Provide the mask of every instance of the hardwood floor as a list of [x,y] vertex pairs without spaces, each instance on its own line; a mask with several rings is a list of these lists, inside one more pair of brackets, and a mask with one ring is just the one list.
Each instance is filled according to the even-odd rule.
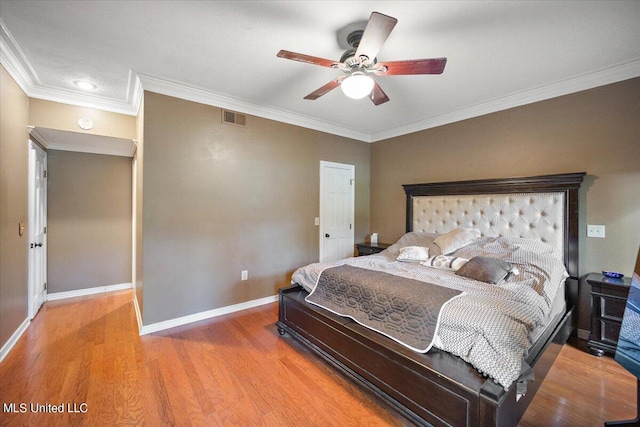
[[[412,424],[370,394],[361,390],[288,337],[280,338],[274,325],[277,317],[277,303],[263,306],[142,337],[138,337],[131,290],[101,295],[48,302],[0,366],[0,400],[3,404],[0,425],[71,425],[284,426],[407,426]],[[601,426],[604,420],[635,418],[636,380],[610,357],[596,358],[573,345],[565,345],[519,426]],[[16,412],[7,412],[13,402]]]

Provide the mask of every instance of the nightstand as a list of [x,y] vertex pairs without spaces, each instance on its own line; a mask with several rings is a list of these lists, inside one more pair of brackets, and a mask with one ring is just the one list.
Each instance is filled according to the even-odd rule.
[[606,277],[601,274],[591,273],[585,278],[590,287],[592,307],[591,316],[591,332],[588,346],[591,353],[597,356],[601,356],[606,352],[615,353],[621,326],[631,282],[630,278],[615,279]]
[[357,243],[356,246],[356,250],[357,256],[361,256],[374,254],[378,253],[391,246],[390,244],[382,243],[370,244],[372,243]]

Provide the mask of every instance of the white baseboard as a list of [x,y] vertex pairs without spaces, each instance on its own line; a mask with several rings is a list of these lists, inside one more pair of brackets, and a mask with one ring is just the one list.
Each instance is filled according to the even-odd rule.
[[590,332],[589,330],[577,329],[577,337],[581,339],[588,340],[590,336]]
[[278,295],[274,295],[272,296],[266,297],[220,308],[193,314],[148,325],[143,325],[140,329],[140,335],[144,335],[160,331],[211,318],[223,315],[274,302],[278,300]]
[[124,290],[132,288],[132,283],[122,283],[113,285],[88,288],[77,290],[61,292],[51,293],[47,294],[47,301],[50,301],[63,299],[89,295]]
[[11,350],[28,327],[30,323],[30,319],[27,317],[18,328],[4,345],[0,349],[0,363],[6,356]]
[[[278,301],[278,295],[274,295],[237,304],[181,317],[144,326],[142,322],[141,314],[136,296],[134,296],[134,306],[138,323],[140,336],[211,318],[259,306]],[[121,290],[132,289],[132,283],[124,283],[115,285],[48,294],[47,300],[56,300],[101,293]],[[0,350],[0,362],[3,360],[26,330],[30,323],[30,319],[26,318],[24,321]]]

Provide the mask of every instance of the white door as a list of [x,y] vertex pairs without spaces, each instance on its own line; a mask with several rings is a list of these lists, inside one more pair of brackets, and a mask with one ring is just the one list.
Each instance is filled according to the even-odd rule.
[[349,257],[354,255],[354,227],[355,166],[351,165],[320,161],[320,261],[327,262]]
[[46,174],[47,162],[46,152],[30,140],[29,159],[29,284],[29,317],[33,319],[41,306],[46,301],[47,241],[46,236],[47,216],[47,178]]

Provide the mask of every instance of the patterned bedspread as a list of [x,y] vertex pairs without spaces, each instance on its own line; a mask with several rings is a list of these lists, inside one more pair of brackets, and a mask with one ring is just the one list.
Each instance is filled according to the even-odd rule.
[[345,265],[325,269],[321,274],[317,285],[311,294],[306,297],[306,301],[342,316],[349,317],[364,326],[381,333],[415,351],[424,353],[429,351],[435,338],[442,308],[454,298],[464,294],[460,291],[378,271]]
[[[298,283],[311,293],[315,289],[322,271],[328,268],[345,265],[383,272],[464,292],[462,296],[453,299],[443,308],[434,345],[461,358],[471,364],[480,372],[507,389],[519,376],[524,364],[524,357],[530,345],[529,332],[542,323],[551,310],[551,304],[560,285],[567,275],[559,253],[551,246],[539,241],[527,239],[483,237],[455,252],[455,256],[469,259],[475,256],[488,256],[503,259],[513,264],[520,272],[519,276],[510,275],[507,280],[497,285],[480,282],[455,275],[453,272],[426,267],[416,263],[398,262],[396,258],[401,247],[417,244],[411,235],[416,233],[409,233],[388,249],[376,255],[350,258],[331,263],[314,263],[297,270],[292,277],[292,283]],[[422,246],[429,245],[421,241]]]

